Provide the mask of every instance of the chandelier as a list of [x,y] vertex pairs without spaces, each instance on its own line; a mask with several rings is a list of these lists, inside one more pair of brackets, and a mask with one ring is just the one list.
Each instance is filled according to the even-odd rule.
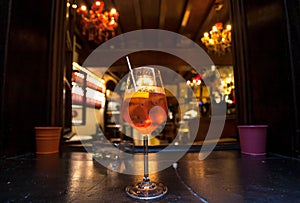
[[87,39],[96,43],[100,43],[106,41],[111,38],[115,36],[115,29],[118,25],[117,21],[119,16],[119,14],[115,8],[111,8],[110,12],[104,11],[103,13],[104,3],[104,2],[97,0],[92,5],[90,10],[89,11],[85,5],[83,5],[77,9],[77,13],[81,14],[82,34],[87,37]]
[[214,25],[209,33],[207,32],[206,31],[201,39],[201,42],[205,45],[209,53],[213,53],[219,55],[223,55],[228,51],[230,51],[231,43],[231,26],[229,23],[224,30],[223,25],[223,24],[219,22]]

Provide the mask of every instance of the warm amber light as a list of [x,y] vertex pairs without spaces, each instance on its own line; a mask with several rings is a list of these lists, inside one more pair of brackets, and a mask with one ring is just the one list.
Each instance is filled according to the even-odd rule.
[[116,9],[114,8],[113,7],[110,11],[110,12],[112,15],[117,13]]
[[101,4],[101,2],[100,1],[96,1],[95,4],[96,6],[100,6]]
[[220,22],[219,22],[215,24],[209,32],[205,32],[203,37],[201,38],[201,42],[206,46],[209,52],[214,53],[219,55],[223,55],[224,54],[228,51],[230,51],[231,43],[231,28],[232,28],[230,24],[226,25],[226,28],[223,28],[223,24]]
[[112,25],[116,24],[115,23],[115,21],[113,17],[109,24]]
[[217,32],[218,30],[216,26],[213,26],[212,29],[213,32]]
[[104,11],[103,10],[104,6],[104,2],[100,0],[95,0],[91,8],[86,7],[88,6],[82,5],[78,10],[77,8],[77,13],[81,15],[82,21],[81,20],[82,26],[82,34],[87,37],[89,41],[93,41],[97,43],[101,43],[115,36],[115,29],[118,25],[117,21],[118,21],[119,14],[115,8],[111,8],[110,12]]
[[88,8],[84,5],[83,5],[79,8],[83,11],[86,11],[87,9]]

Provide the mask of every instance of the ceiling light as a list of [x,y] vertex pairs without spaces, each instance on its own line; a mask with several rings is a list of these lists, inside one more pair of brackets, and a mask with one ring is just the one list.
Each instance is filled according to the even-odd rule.
[[209,53],[213,53],[219,55],[223,55],[227,52],[230,51],[231,43],[231,31],[232,27],[229,23],[224,30],[223,25],[223,24],[219,22],[220,23],[216,23],[209,32],[205,32],[202,38],[201,37],[201,42],[205,45]]
[[115,36],[115,29],[118,25],[117,21],[119,16],[119,14],[115,8],[111,8],[110,12],[104,11],[103,10],[104,6],[104,2],[103,1],[95,0],[90,10],[84,5],[81,6],[77,11],[78,15],[79,13],[81,17],[82,30],[82,34],[87,37],[88,40],[99,44]]
[[190,10],[186,10],[186,11],[183,18],[181,25],[183,27],[185,27],[189,19],[190,14]]

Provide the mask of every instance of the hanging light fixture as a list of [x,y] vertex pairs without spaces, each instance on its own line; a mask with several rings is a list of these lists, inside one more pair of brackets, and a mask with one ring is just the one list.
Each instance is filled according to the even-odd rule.
[[111,8],[110,12],[104,11],[103,10],[104,6],[104,2],[97,0],[92,5],[90,10],[84,5],[83,5],[77,9],[77,13],[81,14],[82,33],[85,37],[86,36],[89,41],[93,41],[96,43],[100,43],[106,41],[111,38],[115,36],[115,29],[118,25],[117,21],[119,16],[119,14],[115,8]]
[[191,87],[193,87],[200,86],[202,82],[201,79],[202,79],[200,74],[198,74],[190,80],[189,80],[185,83]]
[[227,52],[230,51],[231,43],[231,28],[232,28],[230,24],[228,24],[224,30],[223,25],[223,24],[219,22],[213,26],[211,31],[209,32],[205,32],[202,38],[201,37],[201,42],[205,45],[209,53],[213,53],[219,55],[223,55]]

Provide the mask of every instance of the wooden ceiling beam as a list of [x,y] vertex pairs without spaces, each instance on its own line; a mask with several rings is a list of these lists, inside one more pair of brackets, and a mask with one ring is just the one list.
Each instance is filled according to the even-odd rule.
[[135,12],[136,20],[137,29],[142,29],[143,26],[142,23],[141,9],[139,0],[133,0],[134,12]]
[[204,12],[207,13],[204,15],[208,17],[202,19],[202,22],[200,22],[196,32],[193,39],[195,42],[199,41],[199,36],[203,35],[202,31],[208,27],[203,28],[205,27],[203,26],[207,26],[206,25],[208,21],[207,19],[209,18],[211,21],[211,17],[208,16],[212,16],[215,11],[214,12],[214,7],[215,3],[214,0],[213,0],[207,8],[208,9]]
[[185,18],[189,18],[190,13],[189,13],[191,9],[192,6],[189,0],[186,0],[185,3],[184,12],[182,12],[182,14],[180,26],[178,33],[181,34],[183,33],[185,26],[184,24],[188,22],[183,22],[187,20],[189,20]]
[[165,26],[165,21],[167,9],[167,4],[166,0],[161,0],[160,4],[160,8],[159,21],[159,29],[163,29]]

